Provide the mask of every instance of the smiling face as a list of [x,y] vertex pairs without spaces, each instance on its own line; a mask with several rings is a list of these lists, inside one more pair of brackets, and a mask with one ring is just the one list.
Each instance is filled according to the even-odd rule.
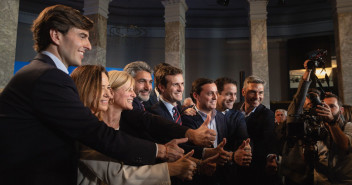
[[232,109],[235,102],[237,98],[237,88],[235,84],[231,83],[228,83],[224,85],[223,90],[221,93],[218,93],[217,108],[218,110],[223,111],[227,109]]
[[179,74],[175,75],[167,75],[165,78],[167,82],[167,87],[165,87],[161,84],[159,84],[159,88],[161,91],[162,98],[166,101],[176,106],[177,101],[182,101],[182,97],[184,89],[184,81],[183,76],[182,74]]
[[109,99],[112,98],[110,85],[109,84],[108,78],[106,74],[104,73],[102,73],[102,88],[101,95],[99,99],[98,107],[97,111],[106,111],[108,109],[109,103]]
[[136,83],[135,84],[135,92],[139,98],[143,101],[148,101],[152,90],[152,85],[153,81],[150,73],[146,71],[139,71],[135,74],[137,75],[134,77]]
[[206,113],[208,113],[216,108],[217,98],[217,88],[215,83],[209,83],[211,84],[206,84],[201,87],[202,89],[199,95],[195,93],[193,93],[193,95],[195,98],[197,102],[197,108]]
[[122,110],[132,110],[133,108],[132,104],[133,100],[136,96],[135,91],[134,93],[133,87],[130,81],[127,81],[126,83],[117,89],[116,89],[112,91],[113,93],[114,105]]
[[89,38],[89,32],[86,30],[84,30],[76,28],[71,28],[65,35],[59,32],[58,31],[58,35],[59,39],[56,42],[57,46],[58,44],[57,50],[59,56],[58,57],[63,63],[66,67],[71,66],[80,66],[84,57],[84,54],[86,50],[90,50],[91,49],[91,45],[88,38]]
[[242,90],[242,95],[243,95],[245,99],[245,103],[246,109],[248,108],[253,110],[254,108],[259,106],[262,102],[264,97],[264,88],[263,84],[257,83],[249,83],[246,88]]

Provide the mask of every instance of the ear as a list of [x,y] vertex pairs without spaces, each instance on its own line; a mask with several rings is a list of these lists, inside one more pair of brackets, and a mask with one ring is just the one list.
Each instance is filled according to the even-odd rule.
[[344,112],[344,107],[341,106],[340,109],[341,114],[345,113]]
[[[192,94],[194,99],[197,101],[198,99],[198,94],[196,92],[192,92],[194,93]],[[193,102],[196,104],[198,102]]]
[[60,43],[62,33],[58,31],[59,30],[50,29],[50,33],[49,31],[50,37],[52,41],[55,45],[59,45],[59,41]]
[[245,96],[245,89],[243,87],[242,92],[242,96]]
[[159,93],[161,94],[165,91],[165,87],[159,83],[158,85],[158,89],[162,92]]

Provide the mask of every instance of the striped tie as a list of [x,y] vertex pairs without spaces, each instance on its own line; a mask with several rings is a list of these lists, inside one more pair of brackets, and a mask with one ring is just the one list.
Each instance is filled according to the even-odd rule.
[[177,106],[173,107],[173,118],[175,122],[176,123],[180,125],[182,125],[182,121],[179,113],[176,107]]

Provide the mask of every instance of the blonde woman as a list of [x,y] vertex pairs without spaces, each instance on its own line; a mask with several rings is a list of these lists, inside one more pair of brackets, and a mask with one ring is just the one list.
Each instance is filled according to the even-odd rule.
[[[136,185],[141,184],[145,185],[152,184],[170,184],[170,176],[177,176],[184,179],[191,179],[196,165],[187,158],[194,153],[191,152],[175,162],[171,163],[162,163],[154,165],[147,165],[138,167],[134,166],[125,165],[121,162],[112,159],[94,150],[84,146],[81,146],[81,158],[79,163],[78,180],[78,184],[113,184]],[[116,129],[115,122],[113,119],[107,120],[106,113],[102,114],[103,111],[107,111],[109,105],[108,101],[112,98],[108,75],[103,66],[87,65],[75,69],[71,76],[75,83],[81,100],[85,106],[90,108],[93,114],[94,114],[99,118],[104,120],[107,125]],[[122,108],[129,108],[129,101],[119,101],[121,100],[130,99],[126,96],[121,96],[121,98],[116,97],[113,99],[118,101]],[[125,87],[131,87],[126,82],[120,85]],[[128,88],[123,90],[128,94]],[[118,95],[113,91],[114,96]],[[128,81],[133,84],[133,81]]]

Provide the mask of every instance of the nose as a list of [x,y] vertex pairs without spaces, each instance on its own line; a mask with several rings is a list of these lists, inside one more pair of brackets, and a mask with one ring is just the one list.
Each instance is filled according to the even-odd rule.
[[109,98],[110,100],[112,98],[112,94],[110,90],[108,89],[106,90],[105,91],[104,96]]
[[217,100],[217,94],[215,93],[213,93],[212,99],[215,100]]
[[87,40],[84,46],[86,48],[84,49],[91,50],[92,48],[91,44],[88,38],[87,39]]
[[151,88],[152,84],[149,84],[148,81],[145,85],[145,90],[148,90],[148,92]]
[[136,93],[133,91],[132,91],[131,95],[134,99],[136,97]]

